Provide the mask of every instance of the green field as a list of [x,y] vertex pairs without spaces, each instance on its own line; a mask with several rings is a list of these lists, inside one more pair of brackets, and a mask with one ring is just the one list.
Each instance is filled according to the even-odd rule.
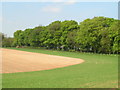
[[19,48],[9,48],[19,50],[31,52],[41,53],[55,55],[70,57],[84,59],[85,61],[84,63],[70,66],[66,67],[49,70],[39,71],[29,72],[15,73],[7,74],[3,74],[3,88],[117,88],[118,86],[118,55],[108,55],[84,53],[59,51],[47,50],[41,49],[37,49]]

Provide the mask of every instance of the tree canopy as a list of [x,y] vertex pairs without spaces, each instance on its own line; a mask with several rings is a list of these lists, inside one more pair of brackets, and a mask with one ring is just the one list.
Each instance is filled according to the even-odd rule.
[[87,19],[79,23],[73,20],[57,21],[55,21],[46,26],[38,26],[34,28],[30,29],[25,29],[24,31],[20,30],[18,30],[15,32],[14,33],[14,39],[13,46],[25,46],[40,47],[44,47],[48,49],[64,50],[69,51],[75,51],[86,52],[105,53],[119,53],[120,51],[119,44],[120,40],[119,36],[120,24],[120,20],[112,19],[114,18],[100,17],[95,17],[91,19]]

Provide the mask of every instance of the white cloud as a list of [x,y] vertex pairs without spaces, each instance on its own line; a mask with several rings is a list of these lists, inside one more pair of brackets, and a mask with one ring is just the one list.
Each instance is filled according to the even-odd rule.
[[[1,2],[68,2],[68,3],[73,3],[73,2],[71,2],[72,0],[1,0]],[[119,2],[119,0],[76,0],[76,2]],[[74,1],[74,0],[73,1]],[[70,2],[69,2],[70,1]]]
[[41,1],[52,2],[64,2],[66,0],[43,0]]
[[47,7],[43,7],[42,9],[45,13],[46,12],[59,13],[61,10],[61,8],[50,6],[45,6]]
[[42,8],[42,11],[47,12],[57,13],[61,12],[65,5],[72,5],[76,3],[78,1],[74,0],[50,0],[54,3],[52,5],[46,6]]
[[76,3],[78,1],[74,0],[67,0],[67,1],[63,3],[66,5],[71,5]]

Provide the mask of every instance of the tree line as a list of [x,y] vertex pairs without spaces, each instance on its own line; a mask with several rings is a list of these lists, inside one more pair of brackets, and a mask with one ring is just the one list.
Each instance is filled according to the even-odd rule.
[[12,47],[13,45],[14,38],[10,37],[6,37],[8,36],[0,32],[0,47]]
[[[34,28],[30,29],[31,28],[23,30],[25,31],[19,30],[18,29],[15,33],[14,31],[14,39],[11,45],[11,43],[10,42],[10,46],[22,46],[39,47],[43,47],[47,49],[61,50],[66,51],[76,51],[85,52],[104,53],[119,53],[120,51],[119,44],[120,40],[119,36],[120,24],[120,20],[112,19],[114,18],[100,17],[95,17],[91,19],[87,19],[79,23],[74,20],[56,21],[53,22],[46,26],[38,26]],[[4,44],[3,46],[5,46]]]

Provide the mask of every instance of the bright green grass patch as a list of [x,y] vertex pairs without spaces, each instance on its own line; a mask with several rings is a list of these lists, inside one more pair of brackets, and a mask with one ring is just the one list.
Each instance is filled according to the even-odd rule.
[[70,57],[76,58],[80,58],[85,60],[85,62],[81,64],[74,65],[66,67],[49,70],[39,71],[29,72],[15,73],[7,74],[3,74],[3,88],[117,88],[118,86],[118,56],[114,55],[109,55],[95,54],[83,53],[69,52],[57,51],[47,50],[37,49],[19,48],[9,48],[19,50],[31,52],[41,53],[55,55]]

